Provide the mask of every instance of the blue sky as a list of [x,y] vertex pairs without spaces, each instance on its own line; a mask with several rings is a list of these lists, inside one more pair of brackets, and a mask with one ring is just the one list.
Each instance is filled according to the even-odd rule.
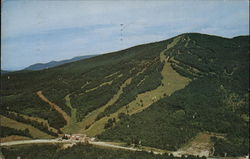
[[[177,2],[173,0],[157,1],[142,0],[132,1],[128,0],[122,1],[98,1],[76,0],[63,1],[57,0],[48,0],[44,1],[38,0],[4,0],[2,8],[2,32],[1,39],[2,45],[1,52],[1,68],[7,70],[16,70],[21,69],[35,63],[42,63],[54,60],[60,60],[82,55],[99,54],[106,53],[119,50],[140,44],[162,40],[187,32],[197,32],[217,35],[227,37],[231,37],[249,34],[249,11],[248,0],[181,0]],[[121,27],[123,31],[121,41]]]

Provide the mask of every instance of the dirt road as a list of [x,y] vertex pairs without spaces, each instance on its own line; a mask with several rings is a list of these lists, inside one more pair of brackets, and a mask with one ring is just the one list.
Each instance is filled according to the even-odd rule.
[[134,151],[142,151],[139,149],[131,147],[127,147],[115,145],[109,144],[111,143],[101,142],[90,142],[90,144],[100,146],[114,148],[127,150]]
[[16,141],[6,142],[0,143],[0,146],[11,146],[25,144],[33,144],[48,143],[72,143],[72,141],[71,140],[67,140],[59,141],[56,139],[38,139],[34,140],[22,140]]
[[[57,139],[37,139],[35,140],[27,140],[15,141],[0,143],[0,146],[11,146],[27,144],[36,144],[49,143],[47,144],[52,143],[61,143],[66,144],[70,143],[71,144],[78,143],[81,141],[73,140],[64,140],[60,141]],[[135,148],[129,147],[119,146],[117,145],[113,145],[109,143],[104,142],[100,142],[90,141],[89,144],[105,147],[107,147],[121,149],[135,151],[142,151],[140,150]]]
[[[35,140],[28,140],[16,141],[6,142],[0,143],[0,146],[12,146],[26,144],[45,144],[43,143],[52,144],[56,143],[69,144],[75,144],[81,142],[77,140],[64,140],[60,141],[57,139],[37,139]],[[161,155],[165,152],[162,151],[151,150],[153,149],[149,150],[151,151],[147,150],[138,148],[130,147],[120,146],[115,144],[107,143],[109,142],[94,141],[90,141],[89,144],[103,147],[110,148],[120,149],[124,150],[135,151],[141,151],[152,152],[152,153]],[[180,157],[182,155],[174,152],[167,152],[173,154],[173,156]],[[0,159],[4,159],[4,156],[0,154]],[[207,156],[205,156],[209,159],[214,159]]]

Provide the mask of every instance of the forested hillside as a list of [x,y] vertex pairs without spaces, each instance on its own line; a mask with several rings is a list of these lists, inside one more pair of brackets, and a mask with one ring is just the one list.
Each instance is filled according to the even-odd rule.
[[146,145],[166,149],[176,150],[199,132],[207,131],[209,132],[222,133],[226,135],[224,139],[218,139],[214,136],[215,148],[215,155],[219,155],[223,156],[226,153],[231,156],[236,156],[248,153],[248,128],[249,120],[248,111],[249,97],[248,92],[249,84],[249,76],[248,41],[247,37],[239,37],[231,39],[227,39],[211,36],[195,34],[189,34],[183,36],[181,40],[173,48],[169,49],[166,53],[173,68],[182,75],[194,80],[184,89],[176,92],[170,96],[162,99],[155,103],[143,112],[132,116],[126,116],[114,127],[101,134],[101,138],[131,142],[135,140],[140,141]]
[[[152,153],[144,152],[133,152],[122,150],[103,149],[103,148],[96,147],[89,145],[79,144],[66,149],[64,149],[62,145],[43,145],[21,146],[16,146],[12,148],[3,148],[2,151],[6,158],[11,159],[16,159],[18,156],[22,158],[28,159],[32,159],[36,158],[37,159],[84,159],[88,158],[95,159],[99,158],[104,159],[129,159],[133,158],[140,159],[179,159],[179,157],[175,157],[172,155],[168,154],[160,155],[156,155]],[[207,159],[204,157],[189,156],[187,157],[182,157],[185,159]]]
[[[37,138],[37,134],[32,132],[44,132],[48,138],[64,133],[85,133],[90,136],[96,136],[100,139],[104,140],[124,142],[128,144],[139,144],[167,150],[177,150],[186,144],[199,133],[209,132],[215,134],[211,139],[214,149],[213,155],[224,156],[225,152],[229,156],[239,156],[248,154],[249,94],[249,71],[248,36],[235,37],[231,39],[196,33],[188,33],[166,40],[137,46],[120,51],[106,54],[44,70],[36,71],[20,71],[1,75],[1,115],[5,120],[1,126],[8,131],[0,136],[13,135],[27,136],[31,138]],[[28,128],[6,128],[13,119],[17,124],[26,124]]]

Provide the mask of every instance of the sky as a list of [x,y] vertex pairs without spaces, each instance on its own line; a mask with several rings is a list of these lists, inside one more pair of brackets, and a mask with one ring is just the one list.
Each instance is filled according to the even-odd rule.
[[8,70],[19,70],[35,63],[43,63],[55,60],[59,60],[68,59],[77,56],[100,54],[116,51],[140,44],[164,40],[183,33],[190,32],[196,32],[216,35],[230,38],[241,35],[249,35],[249,4],[248,0],[181,0],[177,1],[171,0],[156,0],[152,1],[146,0],[138,0],[136,1],[128,0],[121,1],[113,0],[102,1],[74,0],[5,0],[2,3],[1,33],[2,31],[1,40],[2,45],[1,50],[1,69]]

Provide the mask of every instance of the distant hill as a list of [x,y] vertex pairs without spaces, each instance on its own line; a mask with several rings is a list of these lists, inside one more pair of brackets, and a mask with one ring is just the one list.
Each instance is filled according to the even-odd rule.
[[13,71],[1,70],[1,74],[4,74],[12,72]]
[[75,57],[71,59],[59,61],[53,61],[46,63],[39,63],[31,65],[25,68],[24,70],[41,70],[54,67],[64,64],[72,62],[81,60],[89,58],[96,56],[97,55],[87,55],[85,56],[81,56]]
[[[123,50],[69,63],[52,68],[37,71],[15,72],[1,77],[1,122],[3,129],[8,130],[8,135],[20,134],[39,138],[39,134],[35,133],[34,128],[47,138],[55,136],[59,133],[83,133],[89,136],[94,136],[101,140],[121,142],[130,145],[140,145],[155,148],[171,151],[177,151],[184,154],[192,152],[204,152],[213,156],[243,156],[249,154],[249,89],[249,46],[248,42],[249,36],[241,36],[233,38],[225,38],[217,36],[195,33],[186,33],[166,40],[140,45]],[[24,132],[15,132],[16,126],[21,127]],[[24,131],[25,127],[31,131]],[[14,126],[12,119],[16,121]]]

